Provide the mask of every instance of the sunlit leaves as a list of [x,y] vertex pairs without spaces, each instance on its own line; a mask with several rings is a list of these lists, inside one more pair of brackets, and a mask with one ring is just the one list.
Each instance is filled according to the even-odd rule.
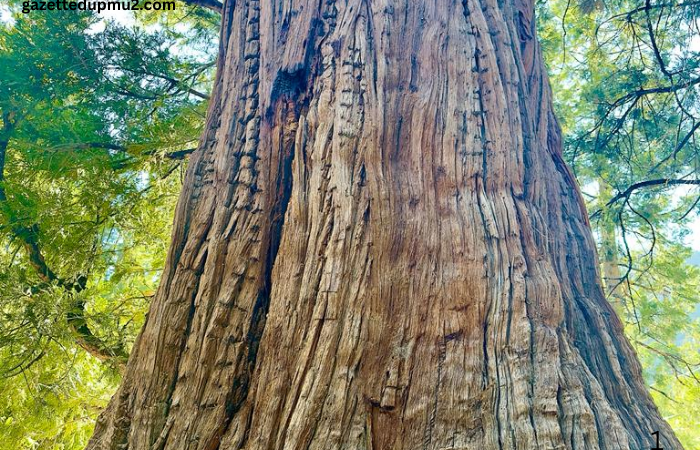
[[641,2],[629,0],[605,1],[605,8],[582,10],[580,3],[563,0],[539,4],[539,29],[555,95],[555,105],[565,136],[565,154],[586,194],[592,216],[591,223],[599,241],[601,262],[612,304],[623,303],[618,310],[627,325],[627,332],[643,363],[646,379],[661,410],[688,448],[698,448],[697,427],[700,422],[700,364],[699,347],[700,275],[697,268],[688,264],[690,252],[684,245],[688,222],[697,217],[698,187],[658,183],[630,191],[629,195],[617,196],[637,183],[647,180],[694,180],[700,178],[700,131],[700,73],[698,66],[700,4],[696,2]]
[[[69,320],[77,305],[85,305],[79,312],[105,348],[130,347],[141,325],[163,268],[174,205],[184,169],[183,157],[171,158],[172,152],[189,152],[196,144],[202,129],[215,52],[186,50],[204,46],[205,37],[215,35],[215,27],[190,33],[185,25],[178,31],[161,28],[102,26],[94,14],[54,11],[50,13],[16,14],[13,24],[0,24],[0,112],[3,120],[13,125],[2,129],[8,139],[2,188],[5,195],[0,212],[0,449],[83,449],[97,412],[104,406],[119,377],[115,360],[98,361],[82,348]],[[27,242],[37,242],[35,251],[56,276],[47,280],[32,261]],[[88,282],[77,290],[73,286],[82,278]]]

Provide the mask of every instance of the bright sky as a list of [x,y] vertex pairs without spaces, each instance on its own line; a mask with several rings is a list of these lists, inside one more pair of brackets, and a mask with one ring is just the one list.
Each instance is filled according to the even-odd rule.
[[[106,20],[113,20],[118,23],[129,26],[135,23],[132,11],[106,11],[99,14]],[[11,22],[12,20],[11,14],[9,9],[7,5],[0,4],[0,22]],[[99,31],[99,28],[96,30]]]
[[100,14],[103,18],[107,19],[111,19],[123,25],[132,25],[134,22],[133,12],[129,11],[106,11]]
[[135,23],[134,16],[132,11],[124,11],[121,10],[117,11],[105,11],[98,14],[104,19],[90,29],[95,33],[102,31],[105,27],[105,21],[113,21],[119,24],[126,26],[130,26]]
[[7,6],[5,5],[0,4],[0,22],[8,22],[12,19],[11,18],[10,12]]

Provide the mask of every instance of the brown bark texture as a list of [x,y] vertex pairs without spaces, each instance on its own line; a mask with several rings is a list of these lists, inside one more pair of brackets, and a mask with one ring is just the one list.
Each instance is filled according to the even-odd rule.
[[621,323],[603,296],[592,234],[576,183],[561,157],[561,133],[552,111],[551,94],[535,33],[533,0],[229,0],[224,4],[219,65],[206,131],[192,158],[176,214],[172,244],[160,287],[134,348],[121,387],[99,419],[88,449],[173,450],[283,450],[649,449],[657,429],[666,450],[682,449],[645,390],[637,357],[623,335]]

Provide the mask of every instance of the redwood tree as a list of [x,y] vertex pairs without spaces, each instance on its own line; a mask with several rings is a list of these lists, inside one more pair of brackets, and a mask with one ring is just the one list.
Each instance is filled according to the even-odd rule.
[[660,431],[663,448],[682,449],[645,390],[638,361],[601,289],[594,243],[577,184],[561,158],[561,134],[552,110],[551,94],[535,33],[533,0],[230,0],[224,3],[218,73],[204,136],[192,158],[176,215],[169,257],[146,324],[135,345],[121,387],[99,420],[89,449],[171,450],[288,449],[412,450],[417,449],[643,449],[653,446],[652,432]]

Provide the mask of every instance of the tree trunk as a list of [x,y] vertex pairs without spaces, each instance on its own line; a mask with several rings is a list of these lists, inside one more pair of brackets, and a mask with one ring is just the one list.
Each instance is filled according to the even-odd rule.
[[[622,285],[624,281],[620,268],[618,243],[616,229],[616,223],[610,215],[614,212],[602,215],[599,226],[599,245],[600,263],[602,270],[602,280],[606,298],[618,315],[618,317],[625,317],[628,311],[625,293]],[[602,212],[607,208],[607,204],[613,196],[613,188],[603,180],[599,178],[598,183],[598,195],[597,202]]]
[[562,160],[560,131],[552,112],[551,95],[535,34],[532,0],[283,0],[228,0],[224,6],[218,74],[205,133],[192,159],[177,211],[172,244],[161,285],[133,352],[121,387],[99,420],[89,449],[171,450],[288,449],[400,450],[427,449],[645,449],[653,446],[651,433],[659,429],[665,449],[682,449],[645,390],[638,361],[601,289],[593,238],[576,182]]

